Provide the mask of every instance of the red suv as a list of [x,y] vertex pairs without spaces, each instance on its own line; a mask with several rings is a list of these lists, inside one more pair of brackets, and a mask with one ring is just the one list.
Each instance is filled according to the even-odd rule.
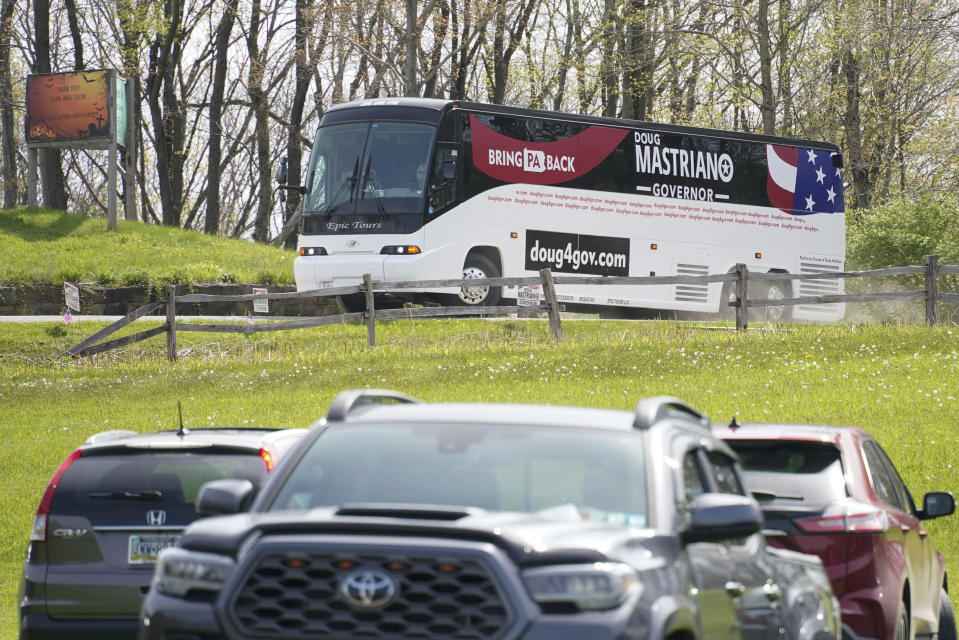
[[946,590],[947,582],[945,560],[924,528],[922,521],[954,513],[956,501],[950,492],[933,492],[926,494],[919,510],[891,461],[875,439],[861,428],[781,424],[735,424],[716,431],[740,456],[745,482],[763,508],[767,541],[772,545],[820,556],[841,606],[844,640],[876,639],[904,640],[938,633],[939,640],[956,639],[954,610]]

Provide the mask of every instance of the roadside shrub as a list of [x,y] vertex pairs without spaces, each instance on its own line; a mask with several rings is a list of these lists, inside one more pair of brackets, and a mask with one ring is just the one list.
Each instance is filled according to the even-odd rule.
[[[867,211],[850,214],[847,219],[847,270],[866,270],[909,265],[923,265],[927,255],[939,255],[939,264],[959,264],[959,202],[953,195],[935,199],[925,198],[914,201],[897,200]],[[876,279],[848,280],[847,292],[898,291],[915,291],[925,289],[924,275]],[[921,322],[925,312],[923,302],[871,303],[859,307],[870,310],[871,319]],[[941,292],[959,292],[959,276],[940,274],[938,283]],[[950,322],[959,318],[959,310],[956,305],[942,304],[940,308],[940,320]]]
[[847,261],[852,269],[870,269],[913,264],[923,264],[926,255],[938,255],[940,264],[959,264],[959,203],[955,197],[948,196],[940,199],[925,198],[914,202],[898,200],[862,213],[857,216],[849,215],[847,227]]

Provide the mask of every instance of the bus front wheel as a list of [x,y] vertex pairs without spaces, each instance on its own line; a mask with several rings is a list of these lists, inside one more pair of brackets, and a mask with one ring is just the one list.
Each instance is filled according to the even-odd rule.
[[[458,306],[495,306],[499,304],[502,294],[501,287],[493,287],[479,286],[473,287],[463,286],[457,294],[450,296],[450,304]],[[467,256],[463,269],[463,279],[495,278],[501,275],[496,265],[484,255],[474,253]]]

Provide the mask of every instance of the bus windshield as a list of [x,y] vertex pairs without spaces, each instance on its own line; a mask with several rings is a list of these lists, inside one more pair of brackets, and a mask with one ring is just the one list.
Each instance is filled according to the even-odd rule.
[[434,126],[424,123],[388,122],[351,122],[321,127],[317,133],[307,175],[307,194],[304,204],[304,214],[336,215],[373,214],[381,216],[423,214],[428,162],[436,130]]

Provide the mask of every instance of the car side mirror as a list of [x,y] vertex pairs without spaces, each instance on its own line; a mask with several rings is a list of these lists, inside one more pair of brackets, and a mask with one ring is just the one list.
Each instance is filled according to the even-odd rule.
[[195,504],[195,511],[202,516],[219,515],[240,513],[248,510],[256,493],[253,483],[249,480],[233,478],[228,478],[208,482],[201,486]]
[[761,531],[763,518],[758,502],[751,497],[722,493],[704,493],[693,499],[689,526],[681,534],[683,543],[719,541],[745,537]]
[[288,160],[285,156],[280,159],[280,165],[276,174],[276,182],[279,184],[284,185],[288,183]]
[[917,514],[920,519],[930,519],[950,515],[955,512],[955,499],[950,492],[930,492],[924,495],[923,502],[923,508],[921,512]]
[[442,170],[444,179],[451,181],[456,178],[456,161],[452,158],[444,160]]

